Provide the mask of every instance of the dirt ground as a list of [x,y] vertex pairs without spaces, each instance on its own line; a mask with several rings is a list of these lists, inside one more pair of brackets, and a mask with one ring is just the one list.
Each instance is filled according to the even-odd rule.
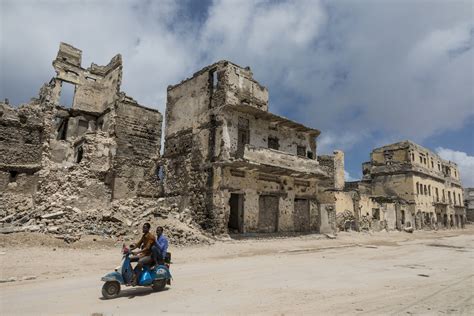
[[171,286],[162,292],[154,293],[148,288],[123,288],[120,297],[112,300],[101,299],[101,277],[119,264],[121,259],[120,248],[122,241],[82,238],[79,244],[67,245],[42,235],[26,234],[7,235],[0,238],[0,280],[13,278],[17,281],[0,283],[0,315],[68,315],[199,314],[212,315],[216,314],[323,315],[350,315],[357,314],[380,315],[474,315],[474,262],[473,257],[474,225],[461,230],[406,233],[398,232],[361,233],[339,233],[336,239],[329,239],[321,235],[307,235],[298,237],[233,240],[220,241],[210,245],[181,248],[170,248],[173,256],[172,274],[174,278]]

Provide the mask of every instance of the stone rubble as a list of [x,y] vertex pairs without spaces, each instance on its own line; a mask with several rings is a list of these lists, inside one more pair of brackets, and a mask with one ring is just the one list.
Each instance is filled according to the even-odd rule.
[[63,240],[67,243],[71,243],[80,239],[82,235],[95,235],[110,238],[125,236],[136,238],[140,235],[142,223],[150,222],[152,227],[163,226],[166,234],[172,244],[177,245],[208,243],[212,242],[212,237],[205,234],[196,226],[192,224],[191,216],[179,212],[176,204],[167,205],[165,199],[125,199],[114,201],[109,209],[95,209],[84,212],[70,206],[62,206],[58,203],[29,210],[7,214],[3,211],[1,222],[0,233],[31,232],[37,232],[50,234],[59,239]]

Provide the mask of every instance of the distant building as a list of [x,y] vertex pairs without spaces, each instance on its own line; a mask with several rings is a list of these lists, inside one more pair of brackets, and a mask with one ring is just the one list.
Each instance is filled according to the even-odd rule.
[[394,229],[392,228],[403,229],[409,227],[416,229],[443,227],[463,227],[466,220],[466,213],[464,207],[463,190],[461,186],[459,170],[455,163],[443,159],[431,151],[410,141],[404,141],[374,149],[371,154],[371,160],[363,164],[363,179],[359,181],[346,183],[345,190],[336,194],[336,212],[340,213],[347,209],[353,212],[355,218],[359,223],[364,219],[369,222],[373,222],[381,228]]
[[465,188],[464,191],[464,202],[466,210],[467,221],[472,222],[474,222],[474,188]]

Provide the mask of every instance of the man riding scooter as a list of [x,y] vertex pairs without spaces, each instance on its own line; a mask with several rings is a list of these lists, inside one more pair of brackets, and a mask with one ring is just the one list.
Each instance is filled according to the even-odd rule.
[[142,230],[143,234],[140,240],[135,244],[130,245],[131,250],[138,248],[141,250],[133,252],[134,256],[130,258],[130,262],[138,262],[134,270],[134,277],[132,281],[132,285],[136,285],[138,281],[144,265],[149,265],[153,263],[152,252],[152,247],[155,243],[155,236],[149,232],[151,227],[150,223],[146,222],[143,226]]

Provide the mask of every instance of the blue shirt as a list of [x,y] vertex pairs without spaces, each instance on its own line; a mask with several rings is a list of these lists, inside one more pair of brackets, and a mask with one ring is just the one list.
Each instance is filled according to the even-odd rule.
[[156,240],[156,245],[159,249],[163,258],[165,258],[167,253],[168,245],[168,241],[166,237],[162,234]]

